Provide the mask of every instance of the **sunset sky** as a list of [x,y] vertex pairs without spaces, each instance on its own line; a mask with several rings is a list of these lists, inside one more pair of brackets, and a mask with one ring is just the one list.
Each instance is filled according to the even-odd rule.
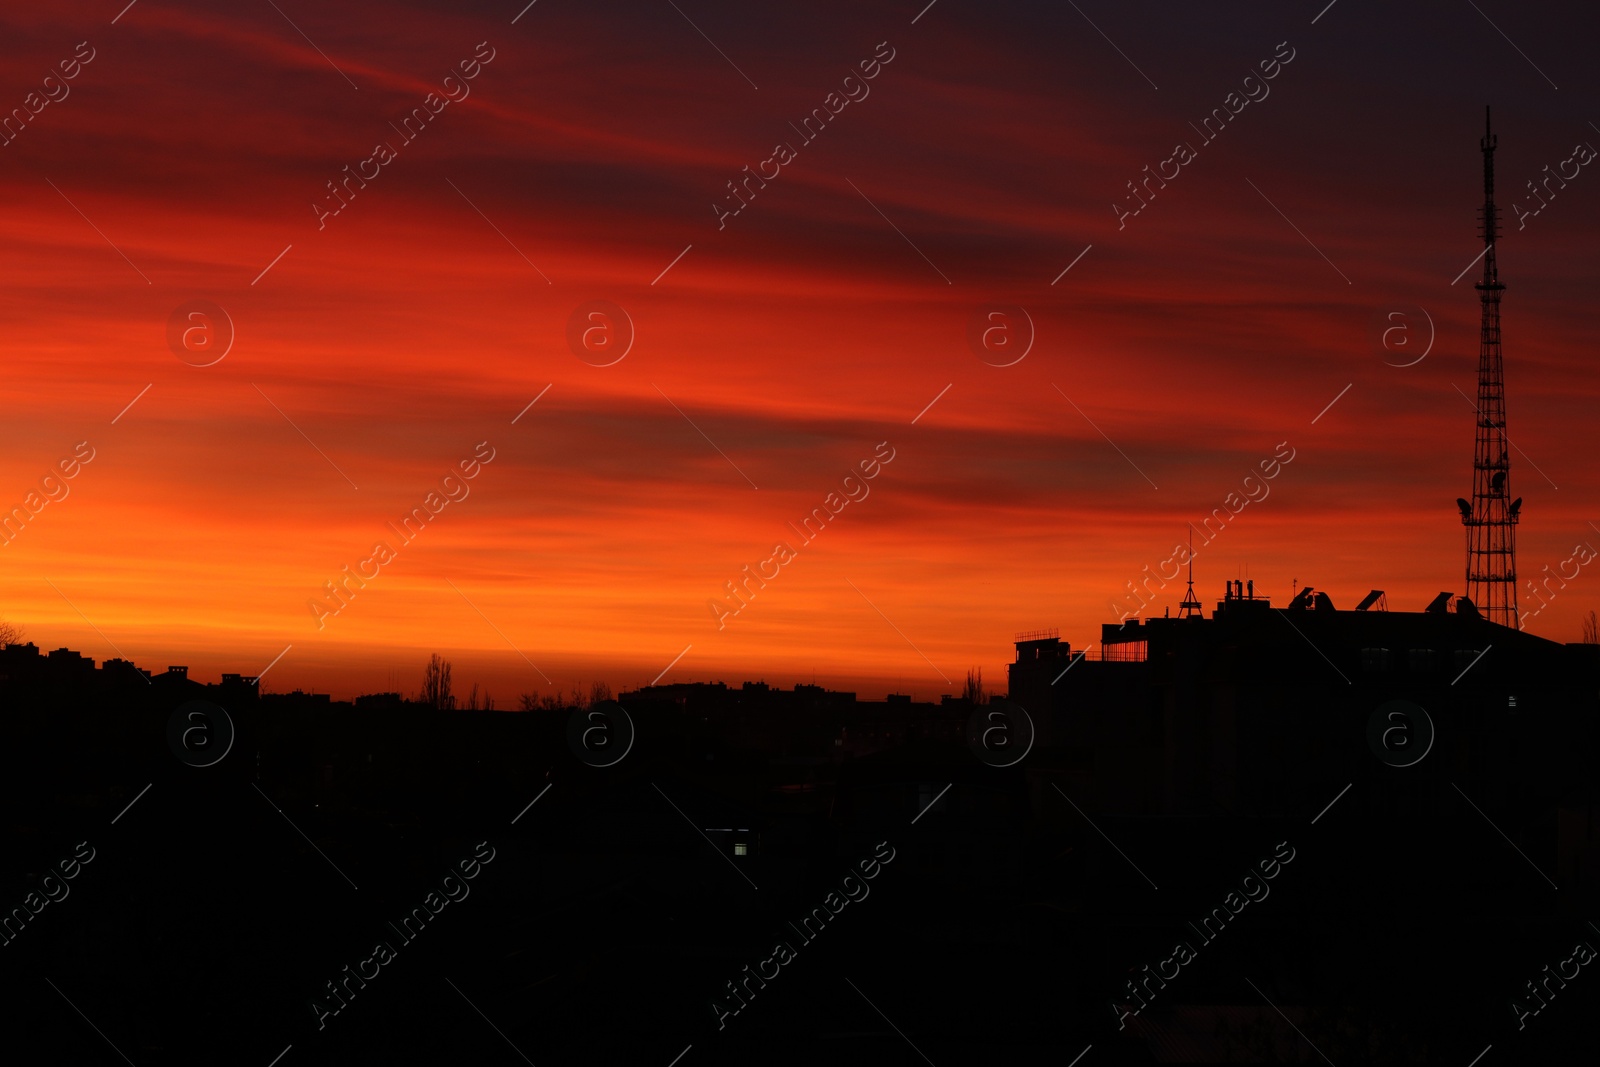
[[[1465,540],[1453,500],[1471,491],[1478,311],[1475,258],[1484,105],[1496,115],[1508,425],[1524,579],[1600,540],[1595,301],[1600,279],[1600,162],[1580,170],[1517,229],[1527,184],[1600,140],[1600,98],[1583,5],[1462,2],[1186,4],[895,2],[793,4],[502,2],[64,0],[0,13],[0,110],[21,109],[0,146],[1,506],[19,506],[85,440],[94,455],[0,550],[0,614],[38,644],[216,676],[269,670],[264,691],[416,692],[430,652],[452,659],[458,693],[478,681],[504,707],[520,692],[743,678],[935,697],[976,667],[1001,690],[1014,632],[1055,626],[1076,648],[1091,644],[1142,567],[1155,565],[1284,441],[1295,457],[1196,559],[1196,589],[1208,604],[1237,576],[1284,604],[1295,581],[1350,607],[1373,587],[1402,611],[1464,586]],[[173,311],[201,299],[225,309],[236,337],[219,363],[193,367],[168,346]],[[568,319],[594,300],[624,308],[635,333],[625,357],[578,358]],[[1021,361],[981,360],[968,339],[987,305],[1025,307],[1037,336]],[[1575,642],[1600,586],[1587,567],[1527,625],[1534,634]],[[408,545],[390,529],[486,440],[494,456]],[[791,530],[883,443],[894,455],[809,545]],[[708,606],[782,540],[797,552],[735,617]],[[334,615],[308,605],[382,540],[395,556]],[[1128,187],[1184,143],[1194,154],[1136,216]],[[736,216],[727,183],[765,166],[782,143],[790,157]],[[1209,141],[1195,128],[1233,92],[1257,94]],[[372,176],[337,215],[327,186],[348,168]],[[831,119],[810,142],[796,128],[816,108]],[[417,107],[430,121],[409,141],[398,127]],[[1179,602],[1182,580],[1170,582],[1147,616]]]

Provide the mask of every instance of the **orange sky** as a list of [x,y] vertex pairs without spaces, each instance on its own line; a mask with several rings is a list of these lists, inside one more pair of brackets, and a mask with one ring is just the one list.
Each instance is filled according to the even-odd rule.
[[[971,666],[1002,687],[1013,631],[1056,625],[1076,647],[1095,641],[1114,601],[1285,440],[1296,457],[1197,559],[1202,600],[1245,572],[1281,604],[1295,581],[1325,589],[1345,608],[1376,586],[1401,610],[1463,587],[1464,539],[1453,502],[1471,482],[1477,316],[1473,258],[1484,103],[1496,106],[1508,416],[1525,578],[1600,540],[1592,356],[1600,180],[1587,166],[1518,231],[1510,203],[1600,131],[1577,5],[1549,8],[1417,4],[1402,17],[1349,3],[1259,4],[1140,17],[1110,4],[837,3],[796,10],[719,3],[596,10],[568,1],[492,3],[209,5],[111,0],[1,15],[0,108],[63,90],[0,149],[0,309],[8,358],[0,394],[0,500],[17,505],[82,440],[96,457],[0,551],[0,613],[42,646],[189,667],[201,680],[267,667],[267,690],[415,691],[430,651],[453,660],[458,689],[480,681],[499,700],[606,679],[617,689],[662,680],[811,680],[863,693],[953,691]],[[168,350],[168,316],[195,298],[225,307],[237,339],[220,363],[195,368]],[[623,360],[594,367],[568,349],[568,316],[594,299],[626,308],[637,337]],[[1026,307],[1037,338],[1020,363],[992,367],[968,348],[969,322],[989,303]],[[409,546],[388,529],[484,440],[496,456]],[[885,440],[896,456],[810,545],[789,530]],[[798,553],[722,630],[707,603],[781,539]],[[397,556],[320,628],[308,601],[381,539]],[[1528,627],[1573,641],[1600,588],[1586,568]],[[494,56],[410,144],[393,128],[465,59]],[[311,205],[383,140],[396,156],[321,230]],[[1265,59],[1294,56],[1209,144],[1192,129]],[[1197,156],[1119,231],[1114,204],[1182,140]],[[712,205],[781,141],[795,156],[721,229]],[[858,93],[809,144],[789,126],[846,89]],[[1385,353],[1374,322],[1408,309],[1414,347]],[[86,40],[94,56],[66,83],[43,81]],[[845,76],[893,49],[863,89]]]

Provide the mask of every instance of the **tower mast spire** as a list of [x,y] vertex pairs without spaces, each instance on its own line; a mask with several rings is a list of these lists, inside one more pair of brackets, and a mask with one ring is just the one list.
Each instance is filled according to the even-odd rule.
[[1501,342],[1500,295],[1505,287],[1499,282],[1495,246],[1499,231],[1494,196],[1493,154],[1497,143],[1486,106],[1485,136],[1480,141],[1484,162],[1484,201],[1481,230],[1485,245],[1482,280],[1474,286],[1480,293],[1481,314],[1476,437],[1472,499],[1457,501],[1467,536],[1466,580],[1469,600],[1490,620],[1512,628],[1518,627],[1515,552],[1515,530],[1522,500],[1510,498],[1508,441],[1506,436],[1505,395]]
[[1193,528],[1191,523],[1189,530],[1189,547],[1187,563],[1188,569],[1188,586],[1187,591],[1180,604],[1180,618],[1187,618],[1196,616],[1203,617],[1203,607],[1193,591]]

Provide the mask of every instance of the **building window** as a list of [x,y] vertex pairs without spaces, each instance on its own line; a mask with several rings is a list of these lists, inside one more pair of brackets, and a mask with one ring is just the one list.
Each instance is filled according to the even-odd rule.
[[743,842],[734,843],[734,856],[743,856],[747,855],[747,845]]
[[1435,668],[1435,660],[1434,649],[1414,648],[1408,652],[1409,670],[1413,673],[1431,673]]
[[1387,671],[1390,667],[1390,650],[1386,648],[1378,648],[1370,647],[1361,649],[1362,669],[1367,672],[1378,672]]

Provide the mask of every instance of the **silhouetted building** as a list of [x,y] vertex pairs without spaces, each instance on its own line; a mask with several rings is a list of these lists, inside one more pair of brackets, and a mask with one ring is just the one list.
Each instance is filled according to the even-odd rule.
[[1595,718],[1600,645],[1565,645],[1487,621],[1466,598],[1442,594],[1420,613],[1372,609],[1384,597],[1369,595],[1362,610],[1338,610],[1327,593],[1305,587],[1286,609],[1232,581],[1210,617],[1132,619],[1103,626],[1098,655],[1075,652],[1058,638],[1020,635],[1009,671],[1010,697],[1029,711],[1038,727],[1039,766],[1053,767],[1099,810],[1135,814],[1197,814],[1217,810],[1264,815],[1303,811],[1328,785],[1382,767],[1367,743],[1368,720],[1386,701],[1407,700],[1427,712],[1437,736],[1434,764],[1452,766],[1459,776],[1493,776],[1498,790],[1516,783],[1575,783],[1583,777],[1576,755]]

